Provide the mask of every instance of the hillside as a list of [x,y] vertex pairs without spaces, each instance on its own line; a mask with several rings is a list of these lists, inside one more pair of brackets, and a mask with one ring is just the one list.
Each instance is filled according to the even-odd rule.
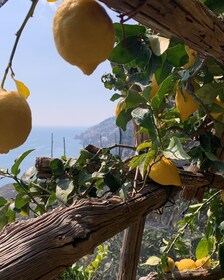
[[[116,119],[115,117],[111,117],[88,129],[79,135],[76,135],[75,138],[80,140],[84,147],[88,145],[88,144],[92,144],[98,147],[105,147],[112,146],[112,145],[120,143],[133,146],[133,133],[132,124],[128,123],[126,131],[120,130],[119,129],[116,125]],[[131,150],[123,149],[122,148],[121,155],[123,157],[129,156],[132,152]],[[114,153],[118,153],[118,149],[115,149]]]

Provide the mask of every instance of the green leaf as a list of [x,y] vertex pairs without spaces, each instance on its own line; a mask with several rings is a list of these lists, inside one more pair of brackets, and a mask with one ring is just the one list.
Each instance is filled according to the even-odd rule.
[[50,169],[51,169],[54,176],[59,177],[64,175],[64,167],[63,163],[61,159],[56,158],[50,161]]
[[25,205],[30,203],[30,197],[25,193],[21,193],[17,194],[17,195],[15,199],[15,207],[18,209],[20,209]]
[[190,157],[184,150],[179,138],[178,138],[174,136],[174,137],[171,138],[169,145],[164,151],[163,153],[165,157],[172,159],[182,160],[186,160],[190,159]]
[[20,173],[20,168],[19,170],[20,165],[25,158],[33,151],[36,149],[31,149],[24,152],[24,153],[17,158],[11,168],[11,173],[16,176]]
[[63,180],[59,181],[56,187],[56,198],[63,202],[65,205],[67,202],[68,199],[69,193],[70,195],[74,188],[74,185],[72,181],[66,180]]
[[218,249],[218,253],[220,265],[222,270],[224,270],[224,243],[222,243],[224,242],[220,243]]
[[120,94],[116,93],[115,94],[114,93],[110,99],[112,101],[114,101],[120,98],[122,96]]
[[159,138],[157,133],[157,129],[155,125],[154,118],[154,117],[149,109],[137,108],[133,110],[131,114],[136,124],[147,129],[149,134],[152,141],[156,146],[160,146],[160,143]]
[[214,83],[210,83],[208,84],[204,84],[201,88],[196,91],[196,95],[202,100],[204,104],[212,104],[215,100],[216,97],[219,93],[223,91],[223,85],[221,84]]
[[139,155],[132,158],[129,164],[130,168],[130,170],[132,170],[136,168],[137,168],[137,165],[138,167],[141,163],[142,162],[144,161],[146,157],[146,153]]
[[5,216],[5,214],[0,212],[0,231],[8,222],[8,218],[6,214]]
[[148,168],[150,164],[151,163],[153,158],[155,157],[156,151],[154,150],[150,150],[148,153],[147,151],[144,161],[142,161],[139,165],[139,170],[142,177],[143,179],[146,174],[148,170]]
[[197,259],[200,259],[204,257],[208,256],[209,252],[209,244],[207,238],[202,238],[199,242],[196,248],[196,252],[195,254]]
[[145,98],[136,91],[131,89],[128,92],[128,94],[125,100],[127,110],[129,108],[137,107],[138,105],[144,103],[142,104],[146,103],[146,102]]
[[137,148],[137,151],[147,149],[151,147],[152,146],[152,142],[145,142],[141,143]]
[[7,202],[7,200],[2,196],[0,196],[0,207],[4,206]]
[[125,183],[125,185],[124,183],[119,191],[119,195],[123,201],[125,201],[127,197],[127,195],[129,191],[130,187],[132,187],[130,183]]
[[151,104],[153,108],[153,109],[157,110],[159,109],[161,104],[163,103],[165,94],[168,93],[171,83],[173,79],[173,77],[174,76],[170,75],[162,82],[157,93],[153,98]]
[[166,51],[167,57],[167,61],[173,65],[173,66],[178,67],[179,67],[187,63],[188,61],[188,56],[186,52],[185,47],[183,44],[176,44],[175,46],[170,48]]
[[158,68],[155,73],[156,81],[157,81],[159,85],[160,84],[169,76],[171,72],[173,67],[166,59],[167,56],[165,52],[162,56],[162,63],[161,67]]
[[121,183],[119,178],[117,177],[116,177],[110,173],[106,173],[104,176],[104,181],[105,183],[109,188],[112,193],[114,193],[119,189],[121,188]]
[[214,12],[217,13],[223,13],[224,11],[224,7],[223,0],[203,0],[203,3],[210,9]]
[[129,109],[127,110],[123,110],[121,111],[116,119],[116,125],[121,128],[125,131],[126,131],[126,128],[127,124],[132,118],[131,114],[132,110],[133,109]]
[[112,53],[109,58],[110,61],[119,64],[125,64],[129,63],[136,58],[139,54],[141,50],[142,45],[138,37],[134,36],[131,36],[126,38],[116,45],[113,50]]
[[134,25],[126,24],[114,23],[115,35],[119,41],[123,40],[125,36],[125,38],[126,38],[130,36],[137,36],[142,35],[146,33],[146,28],[144,26],[140,25]]

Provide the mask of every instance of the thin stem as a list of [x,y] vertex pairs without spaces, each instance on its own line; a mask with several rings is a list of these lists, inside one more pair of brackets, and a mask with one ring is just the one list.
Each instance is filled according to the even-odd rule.
[[11,67],[12,67],[12,63],[16,50],[19,40],[24,29],[28,21],[33,15],[34,11],[39,0],[33,0],[30,8],[21,26],[17,32],[16,35],[16,37],[12,50],[8,63],[8,65],[5,71],[1,84],[1,88],[4,88],[4,84],[7,76],[8,74],[8,72],[11,68],[12,73],[14,74]]
[[208,204],[219,194],[220,194],[221,191],[218,191],[203,203],[201,205],[193,214],[192,212],[192,216],[183,227],[180,228],[178,233],[174,239],[164,252],[168,254],[169,252],[175,244],[176,242],[183,233],[190,223],[191,223],[192,219],[193,218],[199,213],[204,206]]

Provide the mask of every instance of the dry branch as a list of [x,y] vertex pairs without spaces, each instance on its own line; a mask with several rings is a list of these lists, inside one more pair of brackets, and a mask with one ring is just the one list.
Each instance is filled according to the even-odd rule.
[[33,280],[48,280],[52,279],[60,273],[66,267],[71,265],[85,255],[92,252],[96,246],[100,244],[139,220],[139,218],[158,208],[166,202],[167,198],[176,194],[177,188],[170,187],[166,188],[153,184],[134,197],[124,202],[118,197],[114,197],[108,200],[103,201],[95,200],[78,200],[75,204],[70,207],[64,208],[57,208],[51,212],[37,218],[19,222],[6,226],[0,236],[0,279],[9,280],[22,280],[26,279]]
[[175,271],[172,275],[171,273],[167,273],[162,277],[164,278],[159,278],[157,274],[153,272],[149,274],[149,275],[145,277],[142,277],[138,280],[174,280],[172,279],[179,280],[185,280],[189,279],[194,280],[204,280],[202,279],[211,280],[218,280],[223,278],[224,276],[224,271],[223,271],[219,268],[214,268],[216,269],[211,269],[209,270],[203,269],[181,272]]
[[[9,280],[22,280],[26,279],[33,280],[48,280],[52,279],[56,276],[66,267],[71,265],[83,256],[93,251],[95,247],[131,225],[132,224],[138,222],[141,217],[165,204],[168,199],[173,197],[178,193],[181,188],[177,188],[167,186],[163,187],[151,182],[147,187],[133,197],[124,202],[117,195],[108,200],[87,199],[77,200],[72,206],[65,208],[58,208],[49,213],[34,219],[19,222],[6,226],[0,235],[0,279]],[[189,172],[184,172],[181,178],[186,186],[193,184],[198,187],[206,186],[218,188],[223,188],[223,177],[218,175],[206,174],[192,174]]]
[[158,32],[167,36],[173,36],[182,39],[185,43],[204,55],[208,55],[213,57],[222,64],[224,63],[224,25],[213,13],[197,0],[159,0],[100,0],[113,10],[131,17],[140,23]]

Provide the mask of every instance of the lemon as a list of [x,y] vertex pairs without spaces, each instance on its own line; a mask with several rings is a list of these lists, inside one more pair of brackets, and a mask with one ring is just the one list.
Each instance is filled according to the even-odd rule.
[[159,161],[154,161],[156,162],[152,164],[150,169],[149,176],[152,180],[162,185],[168,185],[181,186],[180,176],[179,175],[176,165],[169,159],[163,156]]
[[192,115],[199,107],[197,103],[196,104],[192,96],[186,89],[186,88],[183,87],[182,89],[177,89],[175,97],[176,108],[178,109],[180,116],[181,121],[184,121],[188,119],[190,115]]
[[7,92],[0,88],[0,120],[1,124],[0,147],[0,153],[7,153],[11,150],[23,144],[27,138],[31,130],[32,124],[31,110],[25,98],[20,94],[16,91],[11,91]]
[[163,265],[163,269],[165,273],[170,272],[174,270],[175,264],[174,260],[172,258],[168,257],[167,260],[167,261],[166,265]]
[[126,107],[125,99],[122,99],[121,101],[120,99],[116,106],[115,111],[115,116],[118,117],[118,116],[122,110],[124,110]]
[[197,267],[197,268],[204,267],[202,268],[207,268],[207,269],[211,268],[211,259],[208,258],[210,257],[206,257],[199,259],[195,261],[195,263]]
[[99,3],[94,0],[64,0],[59,6],[55,14],[53,22],[53,34],[56,47],[59,53],[67,62],[80,68],[86,75],[90,75],[96,68],[99,64],[107,59],[111,53],[115,42],[115,34],[113,24],[110,18],[103,7]]
[[159,89],[159,86],[156,80],[155,75],[153,75],[152,78],[150,86],[151,86],[150,97],[151,100],[156,94]]
[[181,261],[175,263],[175,264],[179,271],[189,270],[193,270],[197,269],[196,265],[194,260],[190,259],[184,259],[180,260]]
[[197,55],[197,52],[189,47],[190,46],[185,46],[185,49],[188,55],[188,63],[186,63],[183,67],[184,69],[188,69],[190,67],[195,63]]

